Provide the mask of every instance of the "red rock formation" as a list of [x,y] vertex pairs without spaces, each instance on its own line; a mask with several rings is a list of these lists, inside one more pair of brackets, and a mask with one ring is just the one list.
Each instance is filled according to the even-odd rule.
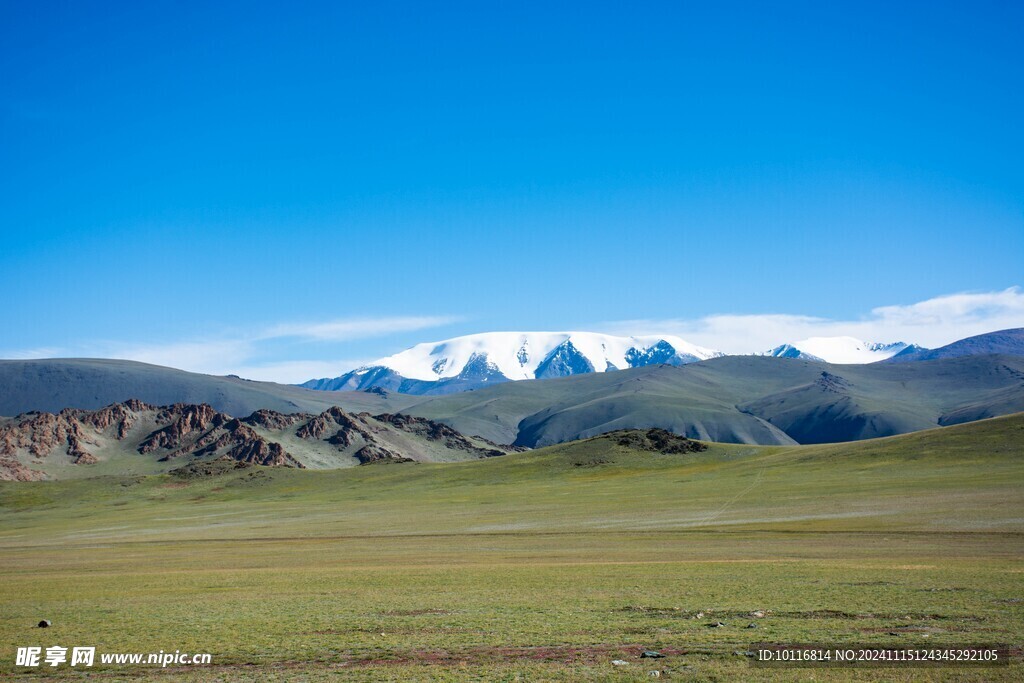
[[353,441],[354,436],[358,434],[368,441],[373,441],[368,425],[357,416],[351,416],[338,407],[332,407],[310,420],[296,430],[296,435],[303,439],[314,440],[320,440],[327,431],[334,431],[328,442],[343,448],[349,446]]
[[285,466],[303,468],[304,466],[287,453],[279,443],[269,443],[258,436],[256,439],[240,443],[228,453],[229,457],[238,461],[267,466]]
[[284,414],[268,409],[261,409],[254,412],[242,421],[254,426],[259,426],[271,430],[282,430],[304,420],[308,420],[311,416],[303,413],[288,414]]
[[176,404],[160,409],[155,419],[159,423],[171,422],[169,425],[152,433],[138,448],[139,453],[144,454],[160,449],[171,449],[181,447],[186,437],[198,436],[212,427],[218,427],[228,422],[232,418],[216,411],[209,405]]
[[13,457],[0,455],[0,481],[37,481],[45,478],[45,474],[40,471],[28,468]]

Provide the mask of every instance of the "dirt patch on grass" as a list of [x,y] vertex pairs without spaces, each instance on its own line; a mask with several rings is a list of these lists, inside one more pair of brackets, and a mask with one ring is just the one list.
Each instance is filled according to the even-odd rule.
[[870,627],[860,628],[859,631],[865,633],[920,633],[935,634],[948,632],[949,630],[935,627],[919,626],[896,626],[894,627]]
[[418,609],[414,610],[390,610],[381,612],[382,615],[394,617],[397,616],[410,616],[433,615],[450,615],[455,614],[455,612],[442,609]]
[[[394,651],[378,657],[355,658],[347,663],[351,666],[358,667],[416,665],[480,665],[517,662],[544,662],[568,664],[593,664],[619,658],[640,662],[639,654],[650,647],[636,644],[626,644],[612,645],[603,644],[587,646],[535,646],[525,647],[503,646],[486,646],[456,650],[416,650]],[[689,650],[678,648],[663,648],[658,651],[667,657],[687,654]]]
[[627,606],[617,611],[666,616],[675,616],[681,618],[697,619],[748,618],[761,618],[778,615],[770,610],[753,609],[749,610],[734,610],[712,609],[695,610],[676,607],[654,606]]
[[167,472],[172,476],[184,480],[204,479],[221,475],[238,470],[250,468],[254,465],[240,461],[225,459],[219,459],[214,461],[198,462],[193,462]]
[[934,613],[918,613],[914,612],[892,613],[855,613],[833,610],[816,610],[812,611],[780,612],[774,615],[783,618],[820,619],[881,620],[897,620],[928,621],[939,620],[962,621],[977,623],[985,620],[981,617],[974,615],[949,615]]
[[855,586],[897,586],[901,584],[895,582],[879,580],[877,581],[844,582],[838,585]]
[[937,620],[960,621],[978,623],[985,619],[975,615],[949,615],[934,613],[902,612],[881,612],[857,613],[839,610],[825,609],[801,611],[745,610],[729,610],[713,609],[695,610],[676,607],[650,606],[627,606],[618,611],[663,616],[673,616],[681,618],[716,620],[731,618],[746,619],[760,615],[765,618],[804,619],[811,620],[828,619],[851,620],[932,621]]

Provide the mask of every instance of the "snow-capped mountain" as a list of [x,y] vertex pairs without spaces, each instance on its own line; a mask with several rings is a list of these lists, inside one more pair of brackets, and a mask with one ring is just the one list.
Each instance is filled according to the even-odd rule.
[[681,365],[724,355],[719,352],[694,345],[674,336],[652,336],[624,337],[585,332],[495,332],[464,336],[443,341],[419,344],[405,351],[382,359],[337,378],[312,380],[302,385],[309,388],[329,390],[363,390],[375,387],[416,394],[450,393],[510,380],[539,379],[585,373],[610,371],[659,364]]
[[759,355],[792,358],[798,358],[837,364],[861,364],[872,363],[888,359],[913,346],[903,342],[887,343],[865,342],[849,336],[838,336],[836,337],[812,337],[804,340],[778,346]]

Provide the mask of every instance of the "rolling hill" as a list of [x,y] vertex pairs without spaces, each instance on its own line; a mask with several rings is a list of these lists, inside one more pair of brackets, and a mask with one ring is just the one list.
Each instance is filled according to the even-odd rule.
[[925,349],[909,347],[883,362],[902,363],[914,361],[931,360],[989,354],[995,354],[1024,356],[1024,328],[1016,328],[982,334],[959,340],[937,349]]
[[612,372],[580,374],[561,378],[504,382],[487,388],[440,396],[413,396],[377,389],[355,392],[327,392],[229,377],[214,377],[125,361],[88,360],[0,361],[0,414],[15,415],[32,410],[95,409],[133,399],[154,405],[207,404],[220,412],[237,416],[263,409],[284,413],[320,413],[335,405],[350,413],[403,413],[442,422],[461,432],[498,443],[537,447],[583,438],[618,429],[660,427],[692,438],[722,442],[778,445],[848,441],[890,435],[970,421],[1024,410],[1024,356],[977,355],[910,363],[875,363],[867,365],[832,365],[800,359],[752,356],[721,357],[680,366],[653,365]]
[[1008,356],[977,356],[903,364],[831,365],[798,359],[732,356],[679,367],[662,366],[549,380],[509,383],[467,393],[435,398],[405,409],[408,413],[442,421],[465,433],[477,434],[497,442],[536,447],[592,436],[615,429],[659,427],[693,438],[722,442],[773,444],[840,442],[898,434],[1024,410],[1024,358]]
[[194,373],[132,361],[99,359],[47,359],[43,360],[0,360],[0,415],[12,416],[30,411],[58,412],[66,407],[93,410],[132,399],[155,405],[181,403],[208,404],[217,410],[234,415],[246,415],[261,408],[283,412],[318,412],[336,405],[353,412],[395,412],[422,399],[388,392],[323,392],[287,385]]
[[[306,681],[363,680],[650,680],[652,668],[672,680],[804,680],[809,674],[753,667],[745,652],[759,642],[811,642],[939,647],[971,643],[1020,642],[1024,627],[1020,606],[1024,469],[1024,414],[856,443],[801,446],[714,445],[672,453],[640,447],[646,435],[628,431],[497,458],[457,463],[358,467],[323,471],[247,466],[201,472],[0,483],[0,639],[10,643],[89,642],[111,651],[152,652],[167,648],[213,653],[213,666],[128,672],[134,680],[243,681],[296,677]],[[814,671],[820,680],[1019,681],[1022,667],[1017,654],[1009,666]],[[13,655],[0,662],[3,680],[40,680],[40,671],[17,667]],[[93,678],[123,680],[127,669],[97,660]],[[45,679],[78,680],[82,673],[67,667]],[[42,617],[53,622],[45,633],[33,628]],[[641,656],[647,649],[666,655],[654,662]]]

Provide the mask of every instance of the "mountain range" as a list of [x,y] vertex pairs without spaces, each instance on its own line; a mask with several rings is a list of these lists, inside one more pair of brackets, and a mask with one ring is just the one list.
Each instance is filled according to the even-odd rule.
[[865,342],[849,336],[839,336],[835,337],[813,337],[801,341],[780,345],[760,355],[795,358],[838,364],[862,364],[878,362],[889,359],[907,351],[923,349],[917,345],[901,342],[889,343]]
[[430,398],[405,409],[407,413],[442,421],[465,433],[476,434],[498,442],[537,447],[626,428],[662,428],[687,437],[720,442],[774,444],[841,442],[886,436],[1024,411],[1024,356],[982,355],[907,363],[879,363],[864,365],[835,365],[799,359],[750,356],[728,356],[678,367],[657,366],[531,382],[510,382],[470,392]]
[[1024,328],[1015,328],[978,335],[959,340],[937,349],[926,349],[918,347],[908,347],[885,361],[891,363],[942,359],[987,354],[1024,355]]
[[282,413],[261,408],[243,419],[234,418],[206,404],[178,404],[157,407],[134,399],[95,410],[65,409],[58,413],[32,412],[9,418],[0,418],[0,480],[29,480],[110,474],[151,473],[192,465],[221,462],[269,466],[326,469],[382,462],[452,462],[504,455],[512,450],[477,437],[466,437],[449,426],[418,417],[395,414],[348,413],[335,406],[318,414]]
[[[1024,330],[1009,330],[967,339],[924,354],[915,349],[872,364],[831,364],[816,360],[770,356],[718,356],[682,364],[680,350],[644,340],[646,350],[661,350],[671,362],[642,364],[615,371],[591,371],[532,381],[499,381],[468,391],[435,395],[414,395],[373,386],[361,391],[327,391],[226,377],[216,377],[122,360],[73,359],[0,361],[0,414],[22,418],[0,419],[2,425],[37,421],[40,429],[56,434],[65,459],[86,453],[104,460],[84,442],[72,443],[68,435],[89,434],[94,418],[78,416],[79,427],[50,418],[24,417],[25,413],[75,416],[67,410],[94,411],[133,400],[152,406],[204,405],[225,416],[270,412],[281,415],[317,416],[333,409],[368,420],[367,433],[391,429],[372,416],[401,414],[444,424],[464,435],[511,446],[535,447],[631,428],[662,428],[690,438],[736,443],[775,444],[838,442],[886,436],[1024,411]],[[292,438],[261,434],[305,467],[328,461]],[[146,434],[131,432],[139,440],[165,424],[155,417],[162,410],[138,409],[136,423],[152,426]],[[635,340],[629,347],[616,349],[625,365],[642,357]],[[523,363],[523,372],[536,374],[553,356],[549,351],[542,359]],[[352,465],[358,458],[329,444],[331,459]],[[211,440],[241,445],[219,431]],[[0,444],[21,443],[28,437],[4,437]],[[224,431],[233,418],[224,418],[216,428]],[[611,361],[610,344],[604,344],[604,359]],[[569,349],[564,338],[551,348]]]
[[513,380],[542,379],[592,373],[601,373],[658,364],[682,365],[725,355],[719,352],[697,346],[673,336],[624,337],[585,332],[497,332],[470,335],[438,342],[424,343],[334,378],[311,380],[301,385],[306,388],[337,391],[360,390],[377,387],[413,395],[449,394]]
[[[675,336],[640,336],[624,337],[584,332],[498,332],[470,335],[437,342],[424,343],[335,377],[310,380],[300,385],[305,388],[329,391],[363,391],[376,388],[412,395],[443,395],[481,388],[509,381],[546,379],[659,365],[680,366],[724,356],[722,352],[697,346]],[[862,341],[849,336],[814,337],[781,345],[757,355],[799,359],[842,365],[884,362],[903,362],[989,353],[1024,354],[1024,328],[980,335],[932,350],[907,342],[880,343]]]

